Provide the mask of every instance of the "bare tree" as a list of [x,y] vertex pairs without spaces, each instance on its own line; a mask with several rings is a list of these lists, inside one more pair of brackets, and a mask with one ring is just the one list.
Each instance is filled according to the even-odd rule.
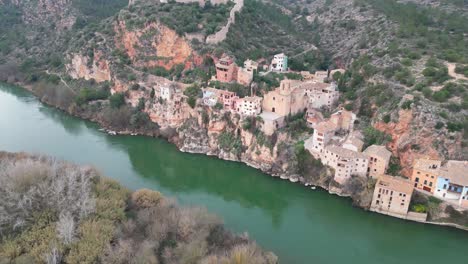
[[71,213],[67,211],[66,212],[62,212],[59,217],[59,220],[56,227],[57,229],[58,237],[62,240],[65,245],[69,244],[73,242],[75,237],[75,221]]

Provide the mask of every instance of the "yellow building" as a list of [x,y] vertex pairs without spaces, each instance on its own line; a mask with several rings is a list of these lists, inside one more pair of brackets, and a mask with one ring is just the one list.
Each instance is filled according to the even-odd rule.
[[441,165],[441,160],[422,159],[418,159],[414,162],[412,176],[411,178],[414,184],[414,187],[428,192],[433,193],[436,186],[438,176]]

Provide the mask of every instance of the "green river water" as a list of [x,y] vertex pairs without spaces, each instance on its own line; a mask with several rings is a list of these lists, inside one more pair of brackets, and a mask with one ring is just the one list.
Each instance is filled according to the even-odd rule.
[[313,191],[301,186],[274,178],[239,163],[224,161],[202,155],[182,153],[164,140],[137,136],[110,136],[99,131],[97,125],[68,115],[60,111],[42,104],[24,89],[0,84],[0,150],[15,152],[20,151],[46,154],[77,163],[93,165],[106,175],[115,179],[130,189],[147,188],[158,190],[166,195],[175,197],[183,205],[203,206],[222,217],[227,227],[236,232],[246,232],[263,247],[276,253],[280,258],[281,263],[422,263],[468,263],[468,232],[450,228],[414,223],[372,213],[353,207],[350,201],[321,191]]

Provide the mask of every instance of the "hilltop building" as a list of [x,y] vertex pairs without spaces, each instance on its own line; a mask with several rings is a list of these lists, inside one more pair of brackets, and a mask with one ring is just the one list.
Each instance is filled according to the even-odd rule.
[[392,216],[407,219],[408,211],[413,191],[413,187],[411,182],[402,178],[385,175],[380,175],[376,184],[370,209],[372,211]]
[[216,79],[221,82],[229,82],[236,81],[237,79],[237,74],[238,68],[234,61],[231,57],[227,56],[226,56],[222,58],[215,64],[216,68]]
[[283,53],[279,53],[281,54],[275,54],[270,66],[270,70],[276,72],[286,72],[288,69],[288,57]]

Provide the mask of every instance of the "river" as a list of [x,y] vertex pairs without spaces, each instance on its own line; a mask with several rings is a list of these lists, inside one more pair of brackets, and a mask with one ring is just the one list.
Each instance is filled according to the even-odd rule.
[[301,186],[270,177],[254,169],[239,163],[223,161],[210,157],[179,152],[176,147],[163,140],[138,136],[111,136],[100,132],[97,125],[84,121],[42,104],[28,92],[20,88],[0,84],[0,150],[15,152],[22,151],[46,154],[77,163],[93,165],[105,175],[113,178],[131,189],[148,188],[160,191],[165,195],[175,197],[183,205],[203,206],[222,217],[227,227],[236,232],[246,232],[263,247],[276,253],[282,263],[298,264],[303,263],[377,263],[381,264],[400,263],[467,263],[468,232],[449,228],[415,223],[376,214],[352,207],[350,201],[318,190],[313,191]]

